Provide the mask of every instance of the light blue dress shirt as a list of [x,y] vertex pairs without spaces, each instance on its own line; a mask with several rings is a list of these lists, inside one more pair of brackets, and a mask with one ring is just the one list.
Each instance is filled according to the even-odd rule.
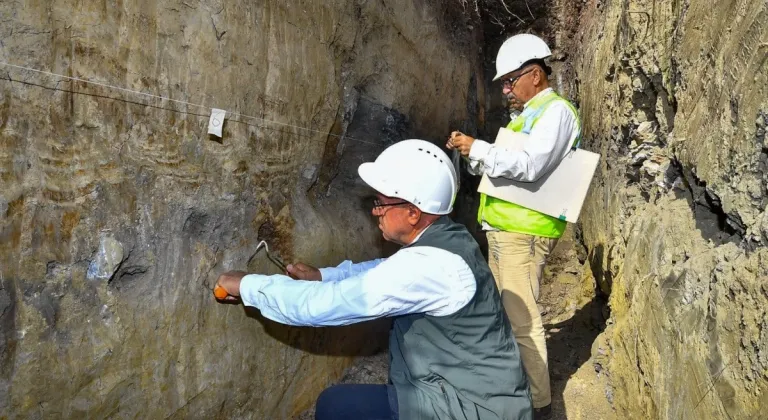
[[476,281],[469,267],[461,257],[444,250],[432,247],[409,247],[400,250],[388,259],[380,259],[358,263],[346,261],[335,267],[321,269],[322,281],[308,281],[296,280],[284,275],[248,275],[243,278],[240,287],[241,299],[245,305],[258,308],[265,317],[284,324],[300,326],[325,326],[346,325],[382,317],[397,316],[415,313],[425,313],[435,316],[446,316],[454,313],[467,304],[475,294]]

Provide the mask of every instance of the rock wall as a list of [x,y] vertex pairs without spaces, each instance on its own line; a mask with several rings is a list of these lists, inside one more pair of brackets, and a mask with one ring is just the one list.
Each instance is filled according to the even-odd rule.
[[680,419],[762,418],[768,405],[768,213],[766,124],[768,120],[768,7],[763,0],[688,0],[661,2],[649,0],[606,1],[590,0],[581,8],[579,24],[571,41],[578,94],[586,135],[585,147],[600,152],[603,157],[581,220],[592,273],[610,297],[613,324],[605,332],[610,348],[610,371],[618,417]]
[[[0,65],[0,397],[2,418],[287,418],[307,407],[325,385],[337,377],[351,357],[379,346],[385,323],[333,329],[285,328],[237,306],[215,304],[210,290],[217,274],[231,268],[272,274],[276,269],[255,246],[263,238],[286,260],[300,260],[320,265],[380,256],[383,242],[368,213],[367,191],[355,175],[356,166],[396,140],[417,135],[442,140],[455,122],[467,119],[468,93],[476,51],[445,8],[436,3],[399,0],[342,2],[193,0],[177,1],[112,0],[100,2],[58,0],[0,2],[0,61],[170,98],[161,99]],[[230,110],[220,142],[207,135],[208,110],[175,100]]]

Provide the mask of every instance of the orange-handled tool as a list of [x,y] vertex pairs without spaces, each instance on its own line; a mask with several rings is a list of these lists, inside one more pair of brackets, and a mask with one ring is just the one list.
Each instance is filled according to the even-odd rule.
[[226,298],[229,294],[227,292],[223,287],[218,284],[214,288],[213,292],[216,299],[222,300]]

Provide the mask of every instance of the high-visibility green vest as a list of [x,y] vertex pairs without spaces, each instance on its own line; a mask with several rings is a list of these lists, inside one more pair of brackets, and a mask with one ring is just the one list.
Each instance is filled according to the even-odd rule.
[[[502,231],[519,233],[550,238],[560,238],[565,230],[567,223],[563,220],[496,198],[482,194],[478,211],[478,222],[482,223],[484,221],[494,228]],[[548,106],[558,101],[562,101],[573,111],[577,118],[576,123],[577,134],[573,147],[578,147],[580,140],[580,123],[576,109],[572,104],[553,91],[534,99],[517,118],[508,124],[507,129],[517,132],[529,134]]]

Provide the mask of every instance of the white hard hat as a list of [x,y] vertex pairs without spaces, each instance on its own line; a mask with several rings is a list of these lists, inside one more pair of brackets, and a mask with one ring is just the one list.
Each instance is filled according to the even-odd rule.
[[381,153],[374,162],[363,163],[357,170],[364,182],[383,195],[402,199],[413,204],[425,213],[443,215],[451,212],[457,192],[457,175],[450,159],[439,147],[425,140],[407,139],[390,146]]
[[519,69],[526,62],[536,59],[543,59],[551,55],[551,51],[545,42],[540,38],[534,35],[528,34],[519,34],[508,39],[503,43],[498,52],[496,60],[496,75],[492,81],[495,81],[507,74]]

